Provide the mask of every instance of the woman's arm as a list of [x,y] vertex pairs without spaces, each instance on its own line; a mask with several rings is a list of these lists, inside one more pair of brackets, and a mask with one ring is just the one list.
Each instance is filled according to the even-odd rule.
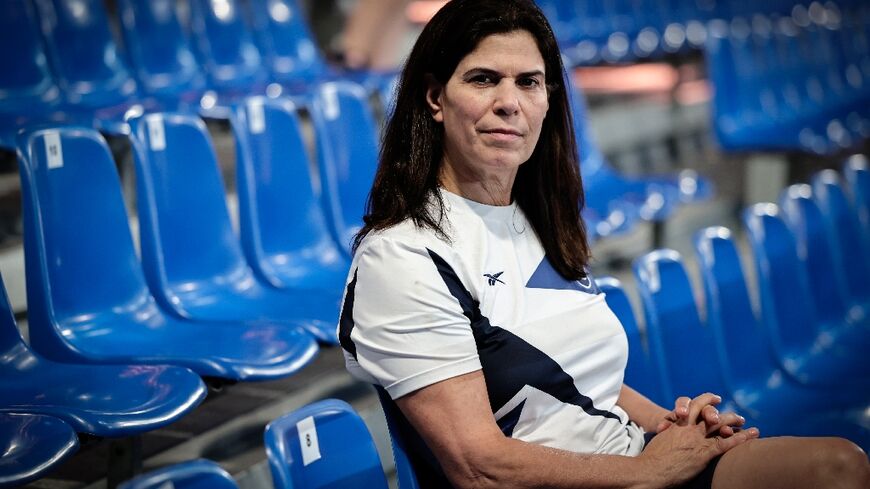
[[673,412],[658,405],[627,385],[623,384],[617,403],[629,416],[629,418],[641,427],[648,432],[658,432],[658,425],[668,416]]
[[746,432],[727,438],[707,438],[703,424],[676,425],[664,432],[638,457],[607,455],[579,454],[524,442],[507,437],[500,431],[492,414],[482,371],[477,371],[440,382],[418,390],[396,400],[398,406],[434,453],[450,481],[458,488],[520,488],[545,486],[555,488],[660,488],[687,480],[699,472],[712,458],[753,437],[753,432]]

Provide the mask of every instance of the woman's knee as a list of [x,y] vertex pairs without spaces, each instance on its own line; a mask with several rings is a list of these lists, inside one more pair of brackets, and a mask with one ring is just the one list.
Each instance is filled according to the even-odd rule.
[[819,445],[816,450],[817,461],[815,474],[818,478],[818,487],[852,489],[865,489],[870,487],[870,463],[864,451],[852,442],[842,438],[825,438],[819,440]]

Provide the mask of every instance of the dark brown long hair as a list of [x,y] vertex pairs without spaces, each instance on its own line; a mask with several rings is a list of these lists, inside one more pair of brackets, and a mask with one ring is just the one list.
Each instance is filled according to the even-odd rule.
[[[549,110],[544,120],[539,141],[529,160],[520,166],[512,191],[512,197],[523,211],[537,234],[554,268],[568,280],[585,277],[584,269],[590,257],[586,231],[579,212],[584,202],[564,69],[552,29],[539,8],[531,0],[451,0],[435,15],[421,33],[402,71],[398,85],[393,115],[387,123],[382,143],[378,168],[368,202],[363,227],[354,239],[354,250],[369,233],[390,227],[411,218],[417,226],[430,228],[445,237],[441,223],[444,209],[438,189],[444,142],[444,126],[434,121],[426,103],[427,76],[431,76],[445,86],[461,60],[487,36],[525,30],[533,36],[545,63],[546,81],[549,92]],[[434,208],[428,204],[433,196],[438,204]]]

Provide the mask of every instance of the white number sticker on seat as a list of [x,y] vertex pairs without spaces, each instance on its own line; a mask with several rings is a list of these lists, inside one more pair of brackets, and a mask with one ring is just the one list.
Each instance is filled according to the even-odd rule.
[[265,119],[264,108],[262,100],[255,99],[249,101],[248,106],[249,129],[252,134],[259,134],[264,132],[265,128]]
[[165,132],[163,118],[159,115],[152,115],[147,118],[148,135],[150,147],[152,151],[163,151],[166,147]]
[[47,165],[48,169],[51,169],[63,167],[63,157],[61,143],[59,133],[55,131],[52,131],[45,133],[44,138],[45,149],[47,160]]
[[336,120],[340,115],[340,109],[337,88],[333,85],[330,84],[323,87],[322,96],[322,100],[324,105],[323,112],[327,120],[332,121]]
[[321,456],[318,439],[313,417],[307,417],[297,423],[297,429],[299,436],[303,465],[306,466],[315,461],[319,460]]

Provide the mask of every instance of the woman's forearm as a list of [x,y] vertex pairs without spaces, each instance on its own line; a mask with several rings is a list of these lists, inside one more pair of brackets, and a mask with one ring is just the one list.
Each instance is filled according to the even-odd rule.
[[623,384],[617,404],[628,414],[630,419],[649,432],[655,432],[658,424],[670,411],[658,405],[627,385]]
[[543,487],[556,488],[622,489],[630,488],[650,489],[668,486],[664,475],[644,458],[615,455],[581,454],[547,447],[508,438],[504,438],[500,445],[471,458],[465,470],[455,471],[447,470],[452,482],[459,488],[509,488],[513,489]]

